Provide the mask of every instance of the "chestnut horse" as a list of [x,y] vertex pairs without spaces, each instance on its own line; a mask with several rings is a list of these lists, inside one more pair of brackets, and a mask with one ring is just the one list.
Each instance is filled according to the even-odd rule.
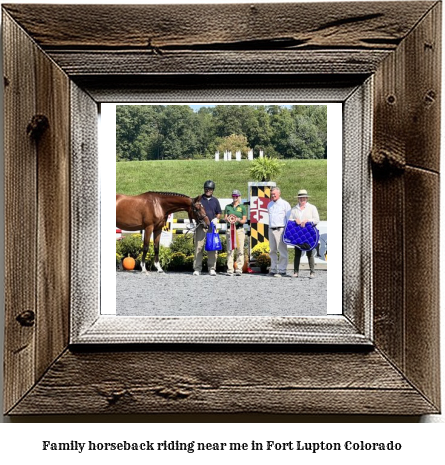
[[153,232],[153,237],[155,257],[154,263],[159,273],[163,272],[159,262],[159,245],[162,229],[166,223],[168,214],[180,211],[187,211],[190,221],[194,219],[200,224],[206,224],[208,227],[210,223],[203,206],[201,203],[201,195],[193,199],[183,194],[164,192],[147,192],[142,194],[134,196],[129,196],[120,194],[116,194],[116,226],[120,229],[130,231],[139,231],[144,230],[144,239],[143,252],[141,264],[142,271],[146,271],[145,266],[145,259],[149,249],[151,235]]

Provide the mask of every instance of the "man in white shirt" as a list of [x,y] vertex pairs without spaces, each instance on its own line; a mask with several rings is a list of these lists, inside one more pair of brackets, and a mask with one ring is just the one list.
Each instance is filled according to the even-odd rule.
[[[269,275],[277,277],[287,276],[288,254],[287,246],[282,240],[282,236],[291,210],[291,206],[288,202],[281,198],[281,190],[277,187],[273,187],[271,190],[271,200],[268,205],[269,219],[269,238],[271,265]],[[278,251],[279,253],[279,261],[278,258]]]

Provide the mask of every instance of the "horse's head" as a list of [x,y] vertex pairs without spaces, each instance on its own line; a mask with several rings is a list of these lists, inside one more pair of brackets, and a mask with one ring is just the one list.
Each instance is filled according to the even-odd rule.
[[193,201],[192,202],[191,207],[192,216],[197,222],[199,224],[204,224],[208,227],[210,225],[210,221],[207,215],[204,207],[201,202],[201,196],[199,196],[191,200]]

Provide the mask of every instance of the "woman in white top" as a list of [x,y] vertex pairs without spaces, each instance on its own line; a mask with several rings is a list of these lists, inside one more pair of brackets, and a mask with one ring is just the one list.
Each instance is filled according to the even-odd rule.
[[[311,222],[315,225],[320,222],[318,211],[316,207],[308,202],[308,198],[309,196],[306,190],[302,189],[298,192],[298,204],[292,208],[289,219],[289,221],[296,221],[297,224],[303,227],[309,222]],[[310,270],[310,277],[311,279],[315,278],[314,253],[315,249],[306,252],[308,259]],[[294,268],[294,277],[298,277],[300,261],[302,252],[299,248],[295,247]]]

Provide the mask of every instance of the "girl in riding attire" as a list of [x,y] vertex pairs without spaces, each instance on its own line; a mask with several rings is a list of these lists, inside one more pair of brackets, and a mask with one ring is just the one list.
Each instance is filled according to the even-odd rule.
[[241,194],[239,190],[233,190],[232,195],[233,202],[225,207],[224,217],[227,222],[227,242],[228,246],[227,251],[227,258],[228,276],[234,276],[234,260],[235,250],[237,255],[236,262],[237,268],[235,274],[237,276],[241,276],[244,263],[244,250],[245,234],[243,225],[247,222],[247,207],[241,203]]

